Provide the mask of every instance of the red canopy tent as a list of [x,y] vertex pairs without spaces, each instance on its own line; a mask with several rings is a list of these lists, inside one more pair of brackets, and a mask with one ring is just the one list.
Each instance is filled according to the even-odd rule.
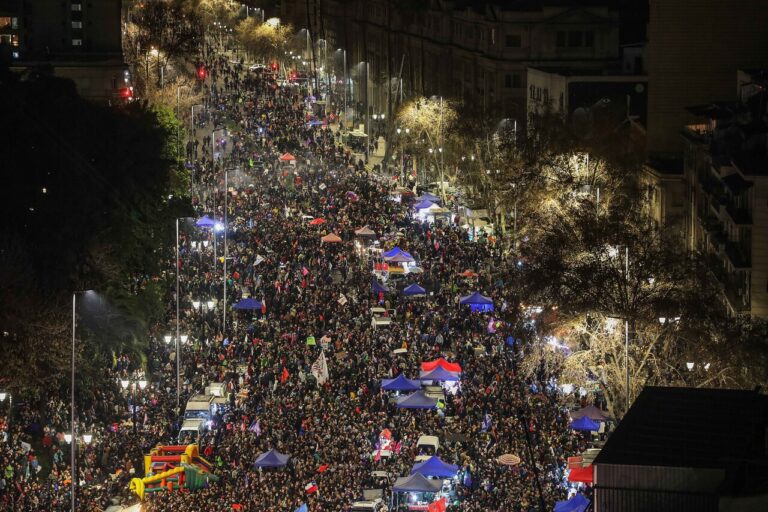
[[568,477],[568,482],[578,482],[592,484],[593,482],[593,470],[592,465],[589,465],[585,467],[575,467],[570,469]]
[[452,363],[448,361],[441,357],[436,360],[428,362],[423,362],[421,365],[423,371],[428,372],[432,371],[439,366],[446,370],[450,372],[461,373],[461,366],[457,363]]
[[285,153],[279,157],[279,160],[285,162],[295,161],[297,159],[293,155],[289,153]]
[[314,226],[315,225],[320,225],[326,223],[326,220],[323,218],[316,218],[312,220],[311,220],[309,224]]

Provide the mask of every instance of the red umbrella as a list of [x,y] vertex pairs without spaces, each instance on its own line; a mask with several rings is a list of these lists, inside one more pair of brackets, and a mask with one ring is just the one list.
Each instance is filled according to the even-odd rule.
[[309,224],[314,226],[319,225],[326,223],[326,220],[323,218],[316,218],[311,221],[310,222]]

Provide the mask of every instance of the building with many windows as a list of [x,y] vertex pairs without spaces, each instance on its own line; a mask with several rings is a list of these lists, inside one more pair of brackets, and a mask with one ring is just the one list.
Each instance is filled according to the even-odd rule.
[[73,79],[81,95],[103,103],[125,98],[128,85],[126,72],[127,68],[123,60],[121,35],[121,0],[0,0],[0,55],[13,69],[21,71],[32,68],[49,69],[57,76]]
[[[617,64],[619,60],[619,13],[610,0],[573,2],[560,0],[528,0],[519,2],[430,0],[406,3],[383,0],[355,0],[344,2],[337,0],[282,0],[280,17],[299,27],[310,25],[316,41],[322,39],[337,75],[347,74],[352,82],[351,102],[360,112],[379,113],[392,116],[402,96],[440,96],[457,98],[483,112],[524,122],[526,117],[527,72],[528,66],[555,66],[563,68],[591,68]],[[342,65],[338,50],[345,51],[347,70],[339,69]]]
[[768,71],[754,70],[737,72],[737,102],[719,102],[689,107],[688,111],[693,120],[683,128],[684,158],[684,183],[688,196],[683,212],[682,227],[688,249],[704,254],[709,259],[711,271],[722,285],[728,309],[735,314],[747,314],[764,317],[768,316]]

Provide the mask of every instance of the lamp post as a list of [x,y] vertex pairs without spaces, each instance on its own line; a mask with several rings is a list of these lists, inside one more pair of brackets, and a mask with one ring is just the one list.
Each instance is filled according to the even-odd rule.
[[144,391],[148,383],[146,380],[142,379],[132,383],[132,382],[126,379],[121,379],[120,383],[124,391],[131,385],[132,391],[131,405],[132,407],[132,415],[133,431],[135,435],[137,432],[136,409],[136,391],[137,387]]
[[176,260],[175,264],[176,268],[176,376],[177,392],[176,409],[178,414],[180,406],[180,366],[181,354],[179,342],[180,336],[180,252],[179,229],[179,220],[189,219],[192,217],[181,217],[175,219],[176,229],[176,242],[175,246],[176,252]]
[[[72,295],[72,328],[71,351],[71,434],[76,440],[75,407],[75,392],[76,338],[76,298],[79,293],[88,293],[90,290],[84,291],[75,291]],[[76,443],[72,443],[71,452],[71,511],[75,512],[76,508],[76,487],[78,479],[76,468]]]
[[9,400],[8,427],[8,445],[12,447],[13,435],[13,402],[12,393],[8,392],[0,392],[0,401],[5,401],[6,395]]

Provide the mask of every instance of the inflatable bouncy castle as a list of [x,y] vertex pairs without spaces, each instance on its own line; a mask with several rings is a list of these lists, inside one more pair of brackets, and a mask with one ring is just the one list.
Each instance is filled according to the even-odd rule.
[[185,489],[192,491],[203,488],[218,481],[218,477],[212,473],[212,465],[200,455],[197,444],[190,445],[160,446],[153,449],[144,458],[145,478],[133,478],[130,483],[130,489],[134,492],[143,500],[147,493]]

